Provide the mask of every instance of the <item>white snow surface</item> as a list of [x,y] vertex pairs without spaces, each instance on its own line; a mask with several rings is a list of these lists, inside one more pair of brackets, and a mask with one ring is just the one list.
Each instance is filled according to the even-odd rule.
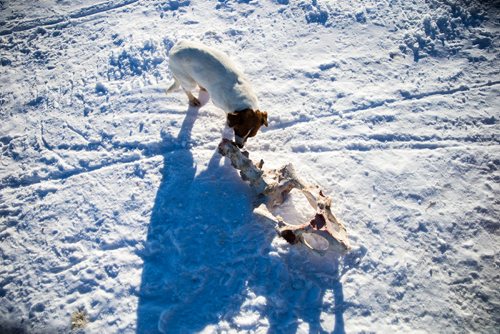
[[[0,1],[0,333],[19,333],[498,333],[500,326],[500,195],[500,70],[498,2],[431,0],[296,1],[82,0],[7,1]],[[251,211],[256,198],[234,169],[216,151],[225,123],[225,114],[205,98],[202,109],[189,108],[184,93],[164,94],[172,79],[168,66],[168,51],[180,39],[199,41],[228,53],[252,82],[262,109],[269,113],[269,126],[246,143],[252,159],[264,159],[266,168],[275,168],[291,161],[304,179],[315,180],[334,201],[333,211],[347,226],[353,250],[345,256],[335,249],[322,256],[300,245],[289,245]],[[305,200],[295,195],[280,209],[283,216],[298,223],[311,216]],[[76,311],[87,315],[84,328],[71,328],[71,317]]]

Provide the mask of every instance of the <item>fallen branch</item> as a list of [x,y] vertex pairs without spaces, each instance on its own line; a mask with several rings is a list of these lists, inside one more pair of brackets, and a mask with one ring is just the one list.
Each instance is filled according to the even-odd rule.
[[[264,196],[264,204],[255,209],[254,212],[274,223],[279,234],[289,242],[293,244],[300,241],[312,249],[319,251],[327,251],[331,242],[337,242],[347,250],[350,249],[346,228],[331,211],[331,198],[325,195],[319,187],[305,182],[298,177],[292,164],[288,164],[278,169],[263,169],[264,160],[260,160],[259,164],[254,164],[250,158],[248,152],[242,152],[234,143],[227,139],[223,139],[219,145],[218,150],[222,155],[230,159],[232,166],[239,170],[243,180],[248,181],[256,194]],[[297,189],[301,191],[316,212],[309,222],[299,225],[292,225],[285,222],[281,217],[273,215],[270,210],[283,203],[292,189]]]

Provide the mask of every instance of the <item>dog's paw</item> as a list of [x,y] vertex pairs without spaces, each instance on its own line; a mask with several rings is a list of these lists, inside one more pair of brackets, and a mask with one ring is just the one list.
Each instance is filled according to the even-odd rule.
[[195,107],[199,107],[201,106],[201,102],[196,98],[194,98],[189,100],[189,105]]

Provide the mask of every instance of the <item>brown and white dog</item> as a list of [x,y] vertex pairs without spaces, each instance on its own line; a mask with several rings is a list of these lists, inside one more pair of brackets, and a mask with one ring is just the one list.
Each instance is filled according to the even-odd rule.
[[268,126],[267,112],[258,111],[258,100],[245,76],[229,58],[226,54],[202,44],[188,41],[180,41],[173,46],[169,55],[169,66],[174,78],[174,83],[167,89],[167,93],[181,87],[187,95],[191,106],[201,106],[199,100],[190,92],[198,87],[202,90],[208,91],[213,103],[227,113],[227,125],[234,130],[236,144],[242,148],[249,137],[255,136],[262,125]]

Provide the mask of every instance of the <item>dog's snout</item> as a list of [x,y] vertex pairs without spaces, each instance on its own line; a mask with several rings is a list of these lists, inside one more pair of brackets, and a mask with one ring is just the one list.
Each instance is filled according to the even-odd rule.
[[235,141],[236,145],[240,148],[243,148],[245,144],[246,140],[246,139],[241,137],[237,135],[235,135]]
[[245,143],[245,142],[240,141],[236,140],[235,142],[237,147],[241,148],[240,149],[244,147]]

